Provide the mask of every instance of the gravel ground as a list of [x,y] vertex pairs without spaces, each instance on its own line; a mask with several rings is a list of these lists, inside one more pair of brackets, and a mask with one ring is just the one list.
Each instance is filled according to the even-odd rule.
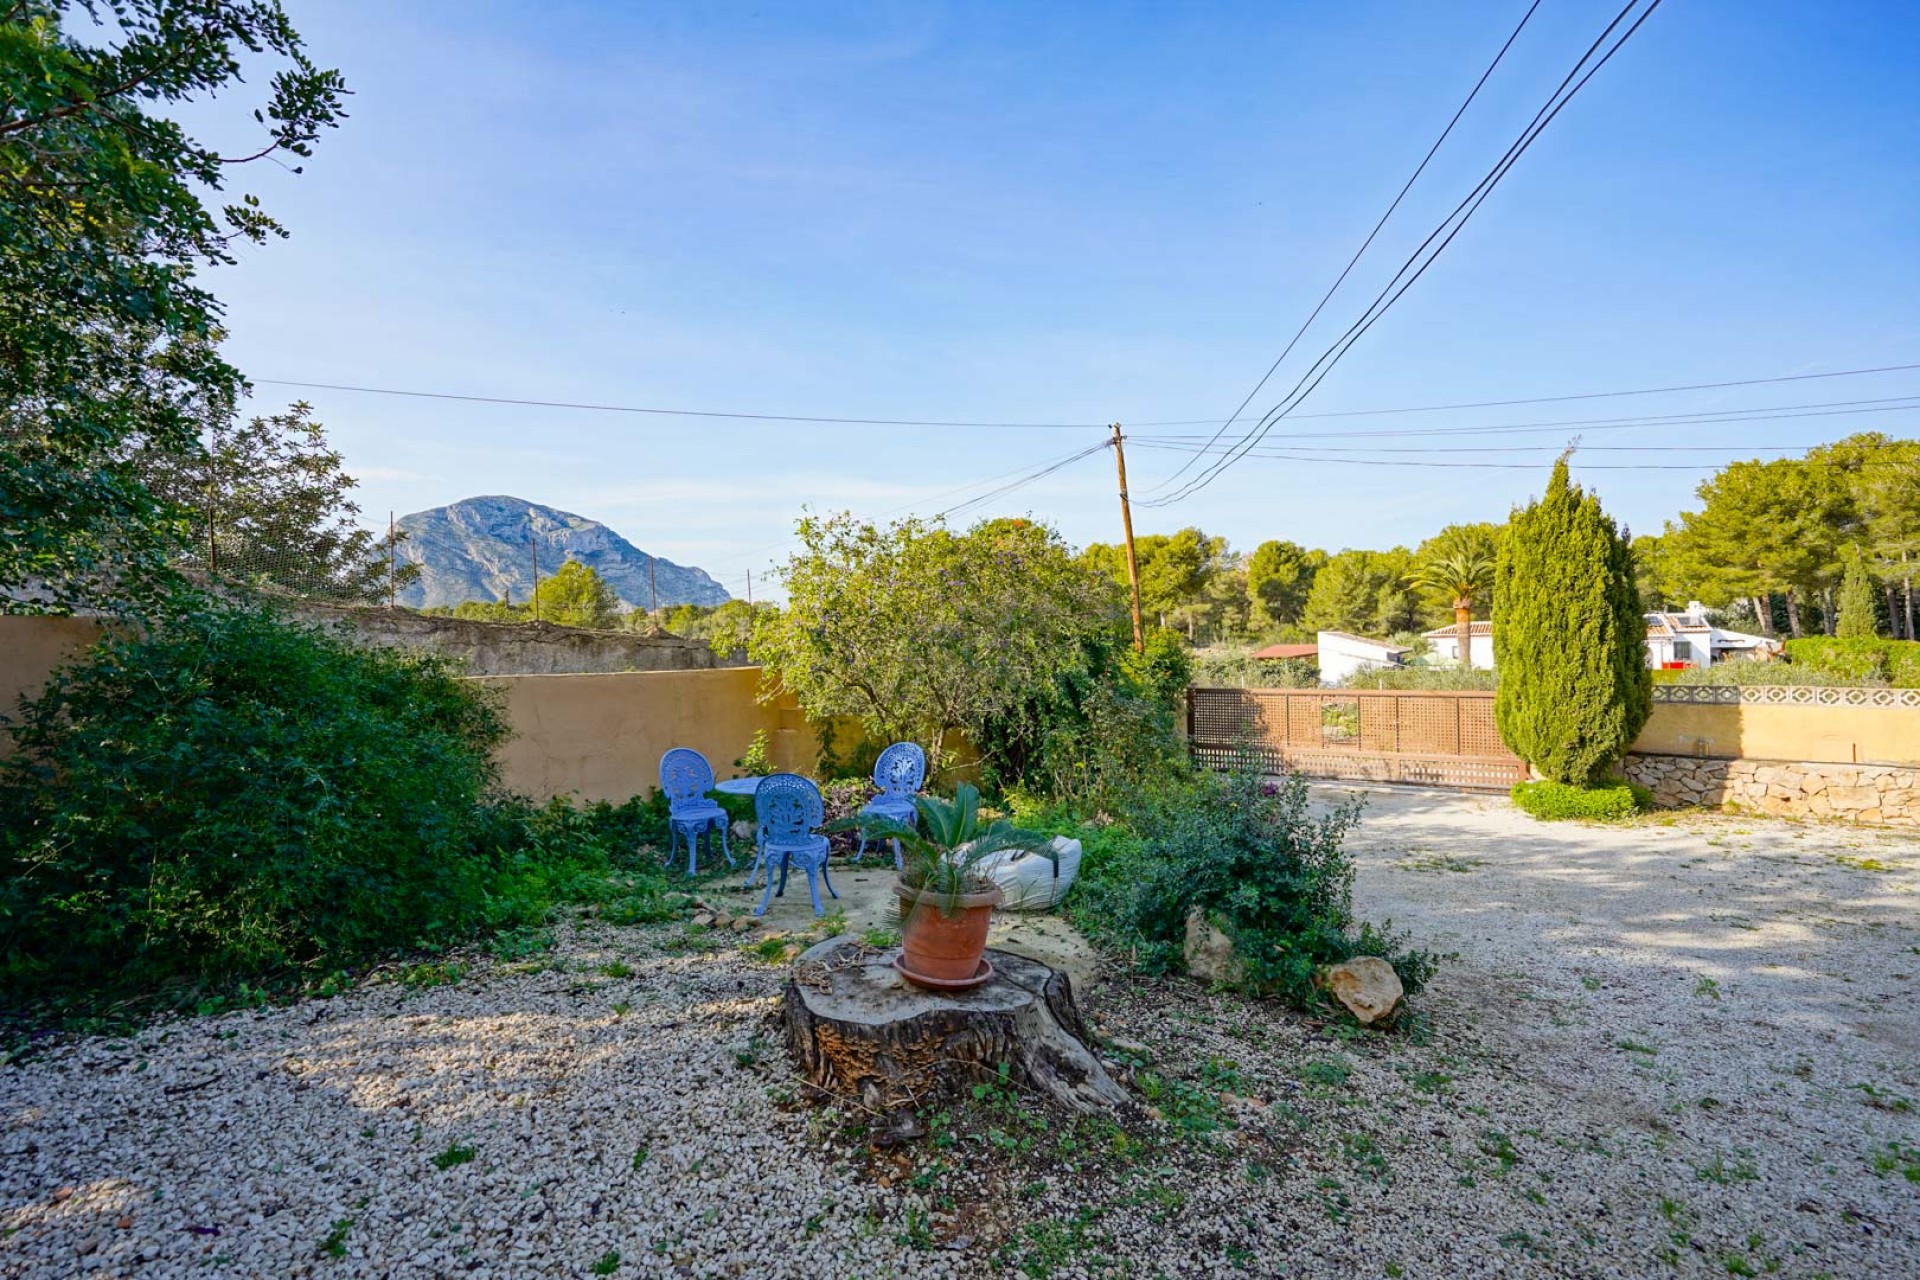
[[561,925],[551,954],[517,964],[477,961],[451,985],[381,983],[288,1008],[166,1023],[132,1038],[82,1040],[0,1074],[0,1277],[586,1275],[834,1277],[1040,1275],[1535,1276],[1920,1276],[1920,913],[1920,838],[1706,816],[1609,828],[1537,824],[1496,801],[1378,790],[1355,837],[1358,907],[1440,950],[1457,951],[1403,1033],[1377,1036],[1176,982],[1105,984],[1082,999],[1160,1122],[1072,1123],[1000,1092],[930,1116],[930,1137],[886,1154],[867,1150],[859,1118],[804,1106],[768,1024],[783,972],[684,926]]

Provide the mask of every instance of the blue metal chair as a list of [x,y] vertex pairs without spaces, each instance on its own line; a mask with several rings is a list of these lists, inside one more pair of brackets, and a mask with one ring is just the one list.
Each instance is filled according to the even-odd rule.
[[[765,778],[754,793],[760,852],[767,872],[767,890],[754,915],[763,916],[775,895],[784,895],[789,865],[796,864],[806,872],[815,916],[823,913],[815,877],[825,882],[829,895],[839,898],[827,874],[829,839],[816,831],[825,816],[821,792],[813,782],[796,774],[775,774]],[[780,869],[779,888],[775,888],[772,872],[777,861]]]
[[700,837],[717,830],[722,849],[729,866],[735,865],[728,844],[729,817],[725,809],[708,795],[716,781],[711,766],[699,752],[686,748],[674,748],[663,754],[660,764],[660,785],[668,798],[670,838],[668,858],[672,858],[678,837],[685,837],[688,847],[688,876],[695,875]]
[[[881,752],[874,767],[873,782],[881,791],[859,811],[861,815],[874,814],[917,828],[918,810],[914,800],[925,780],[926,758],[921,746],[911,742],[896,742]],[[864,856],[868,837],[863,830],[854,860],[857,864]],[[898,839],[892,841],[897,871],[904,865]]]

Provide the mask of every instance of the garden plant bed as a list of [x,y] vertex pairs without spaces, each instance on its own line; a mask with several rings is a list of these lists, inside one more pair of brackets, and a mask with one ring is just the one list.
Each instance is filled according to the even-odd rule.
[[1919,862],[1912,837],[1709,816],[1601,827],[1536,823],[1495,800],[1378,791],[1350,842],[1360,869],[1356,899],[1439,949],[1457,951],[1393,1035],[1208,991],[1185,979],[1109,982],[1078,996],[1091,1040],[1144,1118],[1074,1115],[994,1079],[915,1116],[925,1134],[888,1144],[886,1117],[809,1102],[780,1040],[777,1012],[790,967],[751,955],[741,937],[689,925],[558,925],[552,950],[508,961],[477,955],[291,1006],[158,1024],[131,1037],[73,1040],[0,1071],[0,1277],[304,1275],[320,1276],[757,1276],[1430,1275],[1920,1275],[1920,1030],[1910,1012],[1920,979]]

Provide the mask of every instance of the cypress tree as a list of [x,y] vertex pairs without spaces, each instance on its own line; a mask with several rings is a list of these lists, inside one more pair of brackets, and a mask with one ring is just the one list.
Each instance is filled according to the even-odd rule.
[[1839,597],[1836,635],[1840,638],[1871,638],[1877,635],[1877,609],[1876,590],[1859,549],[1855,547],[1848,551]]
[[1570,483],[1565,455],[1554,468],[1544,497],[1514,513],[1497,557],[1493,598],[1493,641],[1499,677],[1495,707],[1497,725],[1507,745],[1547,779],[1582,786],[1596,783],[1621,758],[1644,725],[1651,709],[1651,675],[1646,663],[1645,634],[1630,545],[1595,497]]

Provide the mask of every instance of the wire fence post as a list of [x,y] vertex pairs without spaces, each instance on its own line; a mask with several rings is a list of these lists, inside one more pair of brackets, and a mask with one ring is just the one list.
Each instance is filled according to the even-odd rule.
[[533,589],[531,597],[532,618],[536,623],[540,621],[540,607],[538,596],[540,577],[536,534],[533,521],[533,511],[529,509],[529,539],[533,573]]

